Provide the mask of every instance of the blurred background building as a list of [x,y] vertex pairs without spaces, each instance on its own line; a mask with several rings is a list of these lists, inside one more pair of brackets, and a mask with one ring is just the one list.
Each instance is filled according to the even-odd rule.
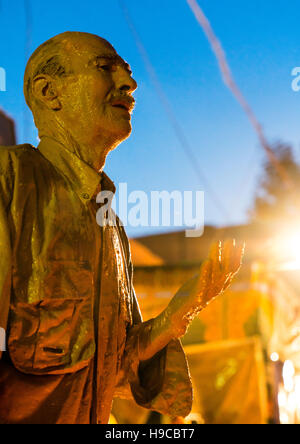
[[[206,227],[203,237],[196,239],[186,238],[184,232],[145,237],[132,240],[132,254],[135,267],[134,284],[144,318],[149,319],[160,313],[183,283],[198,272],[202,262],[207,256],[212,242],[221,239],[233,238],[246,241],[246,253],[243,267],[230,289],[205,309],[193,323],[183,341],[189,364],[195,392],[193,412],[188,420],[213,424],[255,424],[300,422],[299,395],[300,356],[299,323],[300,307],[299,302],[300,280],[297,271],[277,265],[270,258],[272,233],[261,226],[251,224],[247,226],[218,228]],[[139,414],[142,422],[154,420],[144,409],[128,409],[127,401],[115,400],[115,414],[122,421],[135,421]],[[122,412],[134,412],[131,417],[122,417]],[[172,418],[159,418],[161,422],[169,422]]]
[[0,109],[0,145],[8,146],[9,145],[15,145],[16,141],[15,130],[15,125],[13,120],[9,117]]

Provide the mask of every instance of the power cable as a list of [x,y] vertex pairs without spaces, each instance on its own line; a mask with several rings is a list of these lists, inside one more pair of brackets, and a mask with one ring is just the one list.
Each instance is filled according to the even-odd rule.
[[151,80],[154,86],[158,96],[181,147],[182,148],[199,180],[205,188],[207,192],[210,196],[216,207],[222,215],[228,222],[230,219],[229,214],[210,185],[207,178],[201,170],[198,160],[193,151],[190,145],[183,129],[176,117],[171,104],[167,96],[162,87],[156,72],[151,62],[150,58],[133,22],[129,12],[123,0],[119,0],[119,4],[129,28],[132,34],[145,66]]
[[[29,59],[32,42],[32,15],[31,4],[30,0],[24,0],[25,22],[26,33],[25,34],[25,45],[24,49],[25,65]],[[30,121],[29,116],[29,111],[24,102],[23,109],[23,141],[24,143],[28,142]]]
[[273,165],[275,169],[288,189],[294,188],[293,184],[286,170],[281,165],[274,152],[269,145],[263,131],[262,127],[235,81],[231,72],[229,65],[227,61],[225,52],[220,41],[216,36],[209,21],[201,8],[197,2],[197,0],[186,0],[193,13],[197,21],[203,30],[208,40],[217,59],[224,83],[232,93],[246,114],[258,137],[261,144],[269,160]]

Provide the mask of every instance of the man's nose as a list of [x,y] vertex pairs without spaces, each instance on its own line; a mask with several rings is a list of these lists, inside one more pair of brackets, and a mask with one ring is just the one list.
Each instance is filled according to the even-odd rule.
[[122,67],[118,67],[118,69],[116,72],[116,77],[115,81],[117,89],[127,92],[132,93],[137,89],[137,83],[131,75],[126,69]]

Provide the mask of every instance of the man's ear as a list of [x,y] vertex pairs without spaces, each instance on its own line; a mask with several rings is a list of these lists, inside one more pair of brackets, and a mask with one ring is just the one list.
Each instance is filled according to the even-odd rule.
[[62,107],[61,103],[58,97],[58,92],[53,78],[47,75],[38,75],[33,79],[32,92],[36,100],[40,101],[48,108],[55,111],[60,110]]

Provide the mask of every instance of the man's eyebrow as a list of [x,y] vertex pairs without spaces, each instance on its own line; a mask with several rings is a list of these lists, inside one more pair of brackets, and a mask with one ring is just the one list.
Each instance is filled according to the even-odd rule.
[[132,72],[131,69],[130,65],[122,59],[119,55],[111,54],[100,54],[102,55],[98,55],[94,58],[93,58],[92,62],[94,62],[101,59],[107,59],[111,61],[119,64],[124,66],[128,71]]
[[105,59],[117,60],[119,57],[118,55],[112,54],[100,54],[102,55],[97,55],[94,60],[106,58]]

